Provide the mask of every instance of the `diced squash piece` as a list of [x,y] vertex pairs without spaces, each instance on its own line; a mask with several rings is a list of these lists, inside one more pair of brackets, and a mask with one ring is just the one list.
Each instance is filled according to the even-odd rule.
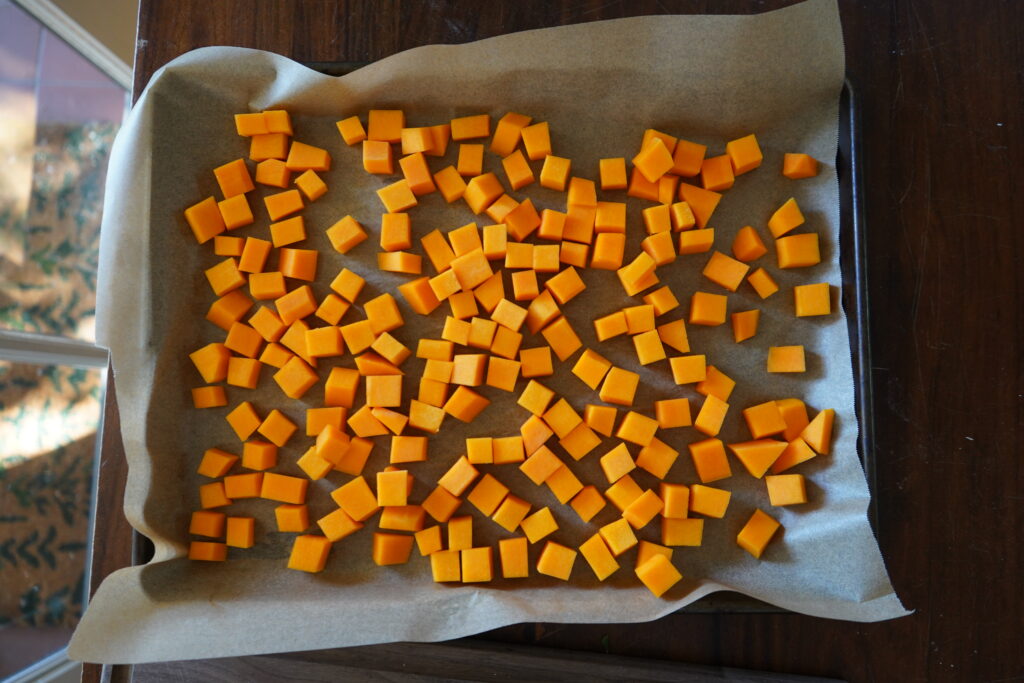
[[528,543],[526,538],[516,537],[517,538],[500,539],[499,544],[499,552],[503,578],[525,578],[529,576],[528,555]]
[[667,355],[657,332],[653,329],[633,336],[633,340],[638,360],[641,365],[647,365],[665,359]]
[[653,438],[649,444],[641,448],[636,460],[637,466],[647,471],[657,478],[662,479],[666,476],[680,453],[657,438]]
[[648,445],[654,437],[658,426],[658,421],[634,411],[628,411],[620,424],[615,437],[642,446]]
[[723,196],[717,192],[686,183],[679,183],[679,199],[687,203],[693,214],[698,228],[706,228],[711,216]]
[[567,466],[563,464],[544,481],[558,501],[563,504],[569,502],[583,487],[583,485],[576,476]]
[[473,481],[479,476],[479,472],[465,456],[461,456],[449,470],[438,480],[438,484],[447,490],[455,496],[461,496]]
[[255,161],[262,161],[268,159],[274,159],[285,160],[287,156],[289,137],[284,133],[269,133],[255,134],[250,137],[249,159]]
[[613,431],[618,411],[614,406],[604,406],[589,404],[585,407],[584,420],[587,425],[596,432],[610,438]]
[[513,112],[508,112],[497,122],[490,146],[490,151],[500,157],[506,157],[514,151],[519,144],[522,130],[531,123],[531,117]]
[[568,159],[551,155],[545,157],[539,179],[541,186],[558,191],[565,191],[568,180],[572,162]]
[[[431,173],[424,155],[421,151],[403,157],[398,161],[404,177],[400,183],[405,183],[404,187],[396,183],[397,187],[388,193],[383,194],[384,190],[379,190],[378,194],[384,203],[389,206],[403,205],[410,208],[418,202],[415,198],[436,191],[437,187]],[[407,194],[411,192],[412,198]]]
[[582,347],[582,343],[565,316],[561,316],[544,328],[542,333],[549,346],[559,359],[564,362],[580,348]]
[[764,158],[754,133],[731,141],[726,144],[726,153],[731,163],[732,169],[735,175],[740,175],[748,172],[761,165]]
[[426,437],[418,436],[408,436],[394,435],[391,440],[390,459],[390,464],[396,464],[412,462],[423,462],[427,460],[427,456],[428,442]]
[[467,548],[460,551],[461,567],[461,579],[462,583],[485,582],[491,581],[493,577],[492,550],[490,546]]
[[552,541],[548,541],[542,551],[537,563],[537,569],[538,573],[567,581],[570,577],[575,560],[578,555],[577,551]]
[[768,222],[768,227],[773,237],[777,239],[804,223],[805,219],[795,199],[791,198],[785,202],[773,213]]
[[315,281],[318,256],[318,250],[305,249],[281,248],[279,252],[278,270],[286,277],[307,281]]
[[460,505],[462,501],[438,485],[434,490],[422,503],[423,509],[436,521],[442,523],[448,522]]
[[430,554],[432,577],[435,582],[457,582],[461,581],[461,552],[458,550],[440,550]]
[[627,474],[618,480],[617,482],[606,489],[605,494],[607,497],[620,512],[625,510],[635,499],[642,495],[643,491],[636,483],[631,476]]
[[533,173],[526,158],[520,150],[516,150],[508,156],[502,159],[502,165],[510,186],[512,190],[517,190],[534,182],[535,178]]
[[624,158],[619,157],[617,158],[602,158],[599,162],[599,169],[601,189],[605,191],[610,190],[626,190],[627,184],[626,163]]
[[638,155],[633,158],[632,162],[648,182],[655,183],[674,166],[672,154],[661,137],[652,137],[646,144]]
[[736,382],[714,367],[709,365],[706,370],[706,378],[703,382],[699,382],[695,388],[697,392],[705,396],[712,395],[723,401],[727,401],[735,386]]
[[731,491],[706,486],[699,484],[693,484],[690,488],[690,498],[689,507],[690,511],[710,517],[721,518],[725,515],[731,496]]
[[553,365],[549,346],[544,346],[520,350],[521,373],[524,378],[532,378],[549,376],[553,374]]
[[551,154],[551,145],[549,127],[548,122],[542,122],[527,126],[521,129],[521,136],[528,158],[533,161],[540,160]]
[[815,283],[817,284],[800,285],[794,286],[794,296],[795,316],[800,317],[828,315],[832,312],[831,301],[831,286],[827,283]]
[[260,184],[285,189],[290,185],[291,179],[291,171],[287,169],[284,161],[277,159],[265,159],[257,163],[255,181]]
[[474,487],[467,497],[468,501],[476,507],[484,515],[491,516],[508,494],[508,489],[490,474],[485,474]]
[[201,541],[191,541],[188,555],[189,559],[204,561],[223,561],[227,559],[227,547],[226,543]]
[[506,530],[513,533],[519,526],[529,512],[531,506],[530,503],[513,495],[509,494],[504,499],[492,516],[493,521]]
[[613,366],[606,375],[599,393],[600,398],[603,402],[627,406],[631,406],[639,383],[639,374],[614,366]]
[[614,483],[636,468],[636,464],[629,452],[625,444],[620,443],[601,457],[600,462],[601,467],[609,483]]
[[782,506],[807,503],[807,499],[805,479],[801,474],[789,474],[785,475],[772,475],[764,476],[770,502],[774,506]]
[[750,474],[756,478],[762,477],[788,446],[787,442],[770,439],[758,439],[756,440],[742,443],[732,444],[729,447],[741,462]]
[[275,515],[277,526],[277,530],[281,532],[296,532],[300,533],[306,530],[309,526],[309,522],[308,507],[304,504],[297,505],[289,504],[286,504],[275,507]]
[[806,372],[806,362],[804,348],[802,345],[791,345],[787,346],[769,347],[767,361],[767,372]]
[[801,433],[799,437],[818,453],[826,456],[830,452],[835,413],[835,409],[825,409],[820,411]]
[[715,326],[725,323],[727,311],[727,296],[698,291],[692,294],[689,319],[690,324],[695,324],[709,326]]
[[582,423],[582,418],[563,397],[562,397],[543,413],[542,417],[558,438],[563,438],[567,435],[580,424]]
[[638,541],[632,528],[625,518],[621,518],[600,528],[598,533],[616,558],[637,545]]
[[591,389],[596,390],[611,367],[612,363],[591,349],[585,349],[573,367],[572,372]]
[[785,153],[783,163],[782,175],[791,179],[798,179],[816,176],[818,173],[818,161],[809,155],[802,153]]
[[243,548],[249,548],[253,547],[255,540],[255,519],[251,517],[227,517],[225,543],[228,547]]
[[805,233],[796,235],[789,235],[776,240],[777,261],[780,268],[789,268],[813,266],[821,262],[818,233]]
[[734,337],[734,341],[738,343],[751,338],[756,335],[760,312],[757,308],[752,310],[744,311],[731,314],[731,318]]
[[564,465],[555,454],[545,446],[541,446],[520,465],[520,469],[534,484],[539,485],[543,483],[557,470]]
[[704,518],[687,518],[683,519],[671,518],[662,518],[662,543],[667,546],[681,546],[694,547],[701,546],[703,538]]
[[677,398],[655,401],[655,409],[658,423],[660,428],[664,429],[689,426],[692,424],[691,419],[691,413],[688,398]]
[[776,402],[777,401],[768,401],[745,409],[741,412],[753,439],[758,439],[783,433],[786,428],[786,423]]
[[702,483],[709,483],[732,476],[732,472],[726,453],[723,442],[715,437],[689,444],[689,449],[695,469]]
[[408,561],[412,549],[414,538],[408,535],[377,532],[373,536],[372,559],[379,566],[386,566],[404,564]]
[[595,333],[598,340],[603,341],[628,332],[628,323],[624,311],[621,310],[594,320]]
[[591,485],[589,485],[580,489],[578,493],[571,499],[570,505],[584,522],[589,522],[599,512],[606,506],[605,500],[598,489]]
[[687,518],[688,514],[689,500],[689,487],[682,484],[674,484],[662,482],[660,486],[660,496],[663,501],[663,505],[662,516],[666,518],[680,519]]
[[799,436],[788,442],[787,447],[773,464],[770,469],[773,474],[777,474],[786,470],[796,465],[816,457],[817,453]]
[[757,508],[737,536],[737,544],[756,558],[760,558],[769,542],[781,525],[767,514]]
[[482,137],[486,137],[490,135],[490,116],[487,114],[479,114],[455,118],[451,120],[451,139],[457,141]]
[[587,561],[598,580],[602,581],[616,571],[620,566],[599,532],[579,546],[579,551]]
[[189,534],[214,538],[219,538],[224,535],[225,524],[227,517],[225,513],[208,510],[199,510],[193,512],[190,519]]
[[716,436],[720,430],[729,406],[726,402],[721,400],[713,395],[707,395],[698,414],[694,420],[694,427],[699,431],[709,436]]
[[749,271],[749,266],[715,250],[702,271],[705,277],[730,291],[736,291]]
[[473,214],[479,214],[485,210],[500,197],[504,194],[504,189],[494,172],[489,172],[474,177],[468,182],[463,197]]
[[779,290],[779,286],[763,267],[759,269],[750,274],[747,280],[762,299],[766,299]]
[[640,529],[647,525],[656,516],[662,511],[663,505],[662,501],[653,490],[647,490],[639,497],[634,500],[623,512],[623,517],[634,529]]
[[656,597],[660,597],[681,580],[682,576],[672,563],[670,559],[664,555],[656,554],[640,565],[636,567],[635,572],[642,582]]

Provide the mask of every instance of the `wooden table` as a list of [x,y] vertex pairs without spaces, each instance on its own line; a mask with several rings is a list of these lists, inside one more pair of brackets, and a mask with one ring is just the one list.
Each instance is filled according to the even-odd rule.
[[[1024,3],[981,1],[968,6],[953,0],[867,2],[841,1],[849,78],[858,86],[862,117],[876,419],[877,496],[881,546],[897,590],[914,616],[879,624],[840,623],[790,614],[676,614],[642,625],[517,625],[490,632],[449,649],[452,675],[472,675],[465,661],[485,661],[508,674],[525,659],[477,658],[481,641],[534,646],[515,655],[571,659],[587,652],[863,680],[1004,680],[1024,678],[1021,635],[1024,631],[1024,551],[1020,548],[1024,523],[1024,378],[1022,374],[1024,303],[1024,98],[1020,73],[1024,60]],[[236,45],[275,51],[302,62],[369,62],[421,44],[463,42],[520,30],[641,14],[760,11],[791,3],[778,1],[580,0],[327,2],[319,0],[141,0],[135,74],[136,98],[158,67],[187,50],[208,45]],[[125,474],[115,403],[108,403],[92,583],[131,560],[130,532],[119,509]],[[391,661],[402,672],[436,673],[423,649],[394,647],[227,661],[213,669],[188,665],[173,671],[193,677],[251,678],[283,660],[291,671],[322,671],[315,662]],[[139,678],[162,677],[159,670],[140,667]],[[85,678],[98,681],[99,667],[89,666]]]

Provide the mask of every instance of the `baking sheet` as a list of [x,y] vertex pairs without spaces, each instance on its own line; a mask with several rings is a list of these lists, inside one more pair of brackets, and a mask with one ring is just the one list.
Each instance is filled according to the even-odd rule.
[[[398,54],[340,78],[326,77],[277,55],[237,48],[207,48],[184,55],[157,73],[122,130],[111,158],[101,252],[98,337],[111,348],[130,470],[124,510],[131,524],[156,544],[152,562],[112,574],[98,590],[70,646],[71,657],[90,661],[130,662],[227,656],[396,641],[449,639],[523,621],[624,622],[653,620],[712,592],[728,588],[796,612],[864,622],[906,614],[893,591],[865,514],[870,499],[856,451],[857,430],[848,333],[842,312],[825,318],[793,319],[790,289],[796,284],[825,281],[840,285],[838,191],[834,166],[844,49],[834,0],[811,1],[758,16],[659,16],[530,31],[459,46],[429,46]],[[301,426],[305,409],[323,399],[318,386],[300,401],[287,401],[268,377],[255,392],[229,387],[229,407],[195,412],[185,388],[200,382],[186,355],[223,334],[201,319],[213,297],[200,271],[218,262],[209,245],[197,247],[182,218],[183,208],[217,191],[211,168],[246,154],[247,145],[233,133],[233,113],[275,108],[291,110],[297,139],[330,148],[329,193],[303,211],[311,237],[302,246],[322,249],[315,294],[322,296],[339,268],[348,267],[368,278],[360,303],[410,278],[376,271],[376,231],[382,209],[373,191],[395,179],[364,174],[359,149],[341,143],[333,122],[375,108],[404,108],[410,125],[432,125],[463,114],[519,111],[550,122],[555,155],[571,157],[575,174],[596,179],[598,158],[634,155],[644,128],[652,127],[709,145],[709,154],[721,153],[727,140],[755,131],[765,153],[764,168],[740,177],[713,215],[717,248],[726,252],[735,232],[747,223],[762,229],[770,213],[789,196],[796,196],[812,230],[822,233],[822,265],[794,271],[776,270],[771,253],[763,260],[782,290],[763,303],[745,286],[730,296],[730,310],[763,309],[758,336],[733,345],[729,326],[689,329],[692,348],[740,382],[721,438],[728,443],[747,439],[739,410],[769,399],[798,396],[814,411],[832,406],[837,412],[834,452],[803,465],[812,502],[792,508],[769,508],[764,486],[733,461],[734,477],[717,484],[734,491],[727,518],[705,522],[704,547],[675,549],[674,561],[686,578],[663,599],[655,599],[632,575],[633,551],[620,558],[623,569],[600,585],[580,557],[570,584],[543,577],[478,586],[434,585],[424,557],[399,567],[377,568],[369,561],[372,527],[335,544],[326,571],[314,576],[282,569],[292,535],[274,532],[273,503],[254,500],[235,503],[230,513],[257,516],[258,544],[219,565],[185,560],[189,511],[198,508],[195,468],[205,448],[241,449],[223,417],[238,401],[250,399],[262,415],[276,406]],[[417,480],[412,501],[420,501],[461,452],[465,437],[514,435],[528,414],[514,404],[515,395],[483,387],[492,405],[468,426],[449,418],[440,434],[430,438],[430,462],[409,466]],[[583,342],[620,366],[637,366],[629,339],[596,343],[589,321],[630,303],[612,272],[586,271],[587,290],[565,308]],[[486,467],[535,507],[550,505],[561,528],[550,538],[574,547],[617,515],[609,505],[589,526],[511,466]],[[435,193],[411,212],[415,236],[452,229],[475,219],[462,202],[447,206]],[[785,527],[759,562],[735,546],[735,535],[756,507],[768,510]],[[660,398],[688,396],[697,408],[700,396],[673,383],[664,362],[644,368],[635,406],[647,410]],[[657,270],[675,292],[720,291],[699,276],[708,255],[696,255]],[[348,213],[368,227],[372,237],[344,257],[331,251],[323,230]],[[764,373],[767,346],[805,343],[809,371],[797,377]],[[796,149],[826,160],[818,177],[793,183],[778,174],[783,152]],[[682,453],[666,480],[696,482],[685,444],[704,438],[691,429],[662,430],[658,436]],[[395,335],[412,347],[420,337],[439,337],[444,315],[417,316],[397,296],[407,323]],[[598,398],[569,373],[574,357],[543,382],[581,407]],[[334,508],[327,493],[349,477],[337,473],[311,485],[310,506],[314,520]],[[459,514],[473,514],[476,545],[509,536],[466,503]],[[608,440],[572,468],[582,480],[601,484],[598,458],[616,443]],[[297,434],[282,452],[280,472],[300,474],[294,462],[310,441]],[[639,251],[642,201],[631,201],[627,259]],[[532,186],[520,192],[541,207],[564,208],[564,195]],[[370,474],[387,464],[388,439],[380,438],[365,471]],[[250,200],[261,211],[256,225],[234,233],[267,236],[260,188]],[[422,360],[406,362],[405,397],[413,396]],[[446,161],[430,160],[435,170],[454,161],[458,146],[451,145]],[[656,522],[639,535],[657,543]],[[657,483],[643,472],[635,476],[645,488]],[[685,317],[686,304],[663,319]],[[544,343],[528,334],[523,347]]]

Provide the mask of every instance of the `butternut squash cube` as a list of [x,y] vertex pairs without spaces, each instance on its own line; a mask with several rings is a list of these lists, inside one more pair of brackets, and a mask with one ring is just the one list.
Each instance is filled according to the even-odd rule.
[[499,543],[499,552],[503,578],[525,578],[529,576],[528,555],[528,543],[526,538],[520,537],[501,539]]
[[678,398],[661,400],[655,402],[655,408],[656,418],[661,429],[665,429],[689,426],[692,424],[690,407],[688,398]]
[[610,190],[626,190],[627,184],[626,163],[624,158],[603,158],[599,160],[599,169],[601,189],[605,191]]
[[592,485],[588,485],[580,490],[572,499],[570,503],[571,506],[584,522],[589,522],[599,512],[606,506],[606,502],[598,489]]
[[782,173],[785,177],[792,179],[798,179],[816,176],[818,173],[818,161],[809,155],[801,153],[785,153],[784,157]]
[[576,476],[567,466],[563,464],[550,475],[544,482],[549,488],[553,494],[560,503],[564,504],[571,500],[583,487],[583,485]]
[[432,577],[435,582],[456,582],[461,581],[461,554],[459,550],[440,550],[430,555]]
[[408,535],[378,532],[373,535],[372,559],[378,566],[387,566],[407,563],[412,549],[414,538]]
[[723,442],[715,437],[692,443],[688,446],[696,472],[702,483],[709,483],[732,476],[731,468],[726,453]]
[[663,509],[663,502],[653,490],[647,490],[640,496],[633,501],[623,512],[623,517],[634,529],[641,529],[657,516]]
[[806,364],[804,348],[801,344],[788,346],[769,347],[767,361],[767,372],[806,372]]
[[565,191],[571,167],[571,160],[564,158],[551,155],[547,155],[545,159],[540,175],[539,179],[541,186],[558,191]]
[[689,507],[690,511],[710,517],[723,518],[726,512],[731,496],[731,491],[706,486],[699,484],[693,484],[690,488],[690,496]]
[[602,401],[619,405],[630,406],[632,405],[639,382],[639,374],[614,366],[608,371],[598,395]]
[[720,430],[729,406],[726,402],[721,400],[715,396],[709,394],[706,398],[697,416],[694,421],[694,427],[699,431],[709,436],[716,436]]
[[543,549],[537,564],[538,573],[567,581],[570,577],[575,560],[578,555],[577,551],[552,541],[548,541]]
[[756,558],[760,558],[769,542],[781,525],[770,516],[757,509],[737,536],[737,544]]
[[513,495],[509,494],[504,499],[492,516],[493,521],[506,530],[510,532],[514,532],[524,520],[529,512],[531,506],[530,503]]
[[592,430],[607,437],[611,436],[617,416],[618,409],[613,406],[605,406],[589,404],[585,407],[584,416],[584,421]]
[[656,597],[660,597],[682,579],[682,575],[665,555],[655,554],[640,565],[636,567],[635,572],[640,580]]
[[662,542],[665,546],[681,546],[696,547],[702,544],[704,520],[700,518],[671,518],[663,517],[661,526]]
[[490,474],[485,474],[476,485],[467,497],[468,501],[476,507],[484,515],[491,516],[508,494],[508,489]]
[[815,417],[801,433],[799,437],[820,454],[827,455],[830,451],[835,413],[835,409],[823,409]]

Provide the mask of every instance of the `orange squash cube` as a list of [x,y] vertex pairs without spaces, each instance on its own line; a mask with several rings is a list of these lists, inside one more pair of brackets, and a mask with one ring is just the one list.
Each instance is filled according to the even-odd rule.
[[578,555],[577,551],[552,541],[548,541],[543,549],[537,564],[538,573],[567,581],[570,577],[575,560]]
[[769,542],[781,525],[770,516],[757,509],[737,536],[737,544],[756,558],[760,558]]
[[818,161],[809,155],[801,153],[785,153],[784,156],[782,174],[786,177],[792,179],[798,179],[816,176],[818,173]]
[[598,489],[592,485],[588,485],[580,490],[570,501],[571,506],[584,522],[589,522],[599,512],[606,506],[606,502]]
[[387,566],[407,563],[410,556],[414,540],[412,536],[399,534],[377,532],[373,536],[372,559],[379,566]]
[[578,547],[579,551],[587,561],[598,580],[602,581],[621,567],[598,532]]
[[499,543],[499,552],[503,578],[525,578],[529,576],[528,555],[528,543],[526,538],[520,537],[501,539]]
[[806,364],[804,348],[801,344],[788,346],[769,347],[767,361],[767,372],[806,372]]
[[712,438],[692,443],[688,446],[695,469],[702,483],[709,483],[732,476],[731,469],[723,443],[720,439]]

